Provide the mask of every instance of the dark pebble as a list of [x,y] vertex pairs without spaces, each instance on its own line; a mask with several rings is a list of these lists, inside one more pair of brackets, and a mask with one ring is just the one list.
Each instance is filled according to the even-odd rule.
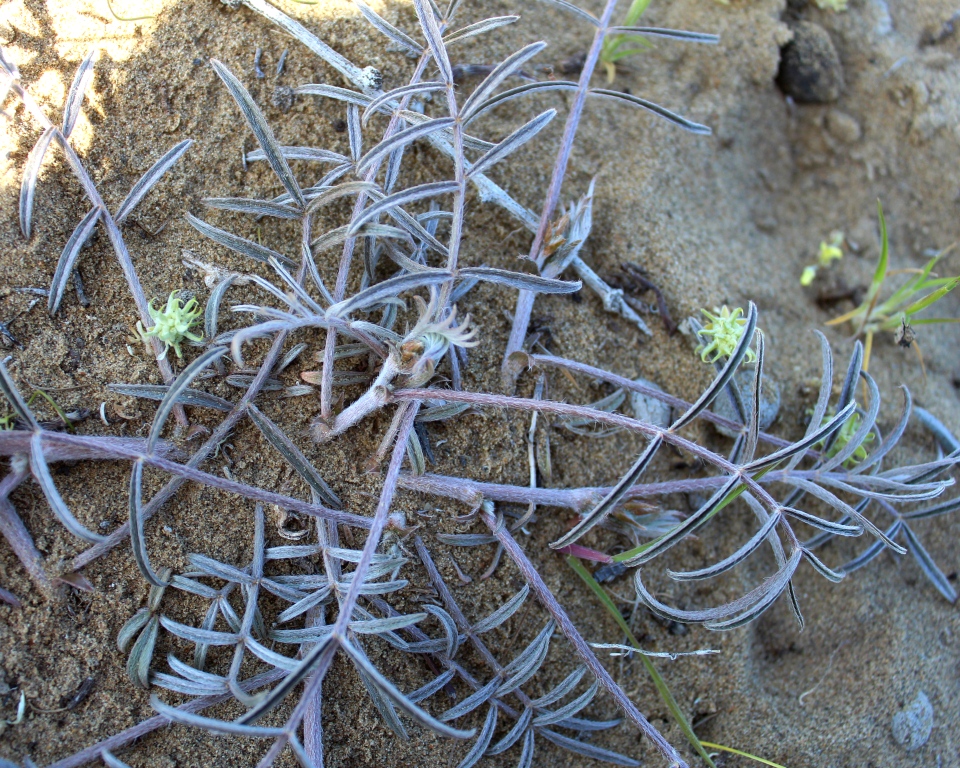
[[781,90],[787,95],[802,103],[826,103],[836,101],[842,93],[844,86],[843,70],[839,57],[828,33],[819,25],[808,22],[799,22],[793,27],[794,39],[781,50],[781,59],[777,82]]
[[621,575],[626,571],[626,566],[621,563],[615,562],[600,566],[594,573],[595,580],[599,583],[603,583],[612,581]]

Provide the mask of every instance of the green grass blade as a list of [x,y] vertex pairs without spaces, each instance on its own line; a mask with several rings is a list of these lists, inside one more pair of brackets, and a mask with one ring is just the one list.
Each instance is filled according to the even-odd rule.
[[652,44],[649,39],[641,35],[633,34],[620,34],[612,38],[615,43],[614,47],[616,51],[623,45],[629,42],[640,46],[643,48],[652,48]]
[[952,281],[956,279],[956,276],[952,277],[947,277],[926,281],[919,287],[919,290],[925,290],[930,288],[934,288],[949,284]]
[[889,245],[887,229],[883,212],[882,205],[878,199],[878,213],[881,238],[881,252],[879,261],[873,277],[869,291],[869,299],[871,299],[878,293],[887,271],[889,255]]
[[708,742],[701,742],[703,746],[744,757],[774,768],[784,768],[784,766],[774,762],[751,754],[746,752],[722,745]]
[[902,312],[908,316],[910,316],[922,310],[931,305],[950,292],[960,284],[960,276],[951,279],[949,283],[943,286],[905,308]]
[[68,432],[75,432],[75,428],[72,421],[68,418],[63,410],[48,393],[41,389],[35,389],[28,402],[28,406],[32,406],[35,399],[38,395],[45,399],[51,405],[58,417],[63,423]]
[[615,62],[630,56],[640,54],[646,52],[641,48],[630,48],[622,49],[618,48],[616,52],[611,54],[606,61]]
[[[889,245],[887,229],[881,203],[878,198],[878,212],[881,235],[881,254],[870,286],[866,296],[860,307],[844,316],[844,320],[862,315],[862,320],[856,332],[857,336],[876,329],[873,325],[878,321],[877,315],[884,315],[880,320],[885,319],[890,311],[890,299],[878,309],[877,304],[880,290],[886,276],[889,258]],[[839,318],[832,320],[831,324],[840,322]]]
[[933,257],[928,261],[923,270],[920,274],[920,280],[923,281],[927,278],[932,271],[934,267],[941,257],[941,254]]
[[[685,715],[665,682],[649,658],[640,653],[639,656],[666,706],[677,722],[691,745],[700,756],[711,768],[716,768],[714,763],[697,737]],[[641,652],[642,648],[629,626],[607,593],[578,559],[569,555],[566,559],[568,564],[580,577],[597,597],[630,641],[631,645]]]
[[891,296],[881,304],[874,309],[874,314],[882,314],[886,315],[895,313],[900,306],[916,293],[925,287],[921,285],[921,279],[919,275],[909,280],[902,286]]
[[921,319],[911,320],[911,325],[927,325],[945,323],[960,323],[960,318],[925,318]]
[[910,299],[914,294],[947,285],[958,278],[950,277],[927,279],[940,257],[938,256],[929,260],[923,270],[910,279],[880,306],[876,308],[876,312],[889,315],[903,311],[901,305]]
[[652,0],[634,0],[631,5],[627,13],[624,26],[634,26],[646,10],[650,4]]

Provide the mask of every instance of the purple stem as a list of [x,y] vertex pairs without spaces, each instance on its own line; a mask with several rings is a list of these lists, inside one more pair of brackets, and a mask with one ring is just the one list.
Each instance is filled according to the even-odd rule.
[[[590,365],[554,356],[533,354],[528,357],[533,365],[561,367],[614,385],[661,401],[682,412],[691,407],[690,403],[659,390],[642,385],[632,380]],[[728,429],[741,432],[747,429],[744,425],[717,415],[705,409],[698,417]],[[790,442],[770,434],[761,432],[759,438],[770,444],[785,448]],[[806,452],[813,457],[819,457],[819,452],[815,451]]]
[[22,607],[22,604],[15,594],[5,589],[0,588],[0,602],[4,602],[13,607],[18,609]]
[[599,661],[593,651],[580,634],[564,609],[551,593],[536,569],[504,525],[498,525],[495,516],[485,510],[481,510],[481,518],[495,536],[513,561],[542,604],[554,619],[566,638],[571,642],[578,656],[611,695],[626,715],[651,741],[655,747],[670,763],[675,768],[688,768],[679,754],[646,719]]
[[[571,509],[576,512],[583,512],[593,507],[612,490],[612,486],[587,487],[570,489],[552,489],[478,482],[469,479],[428,473],[419,476],[405,473],[399,477],[399,486],[405,489],[455,499],[468,504],[477,504],[483,499],[505,503],[530,504]],[[715,490],[728,480],[725,476],[710,477],[634,485],[624,494],[623,501],[680,493],[702,492]],[[774,473],[770,473],[769,478],[775,479]]]
[[391,505],[396,492],[400,470],[406,454],[406,447],[419,407],[417,402],[405,415],[400,427],[385,477],[378,505],[371,524],[368,519],[370,530],[360,560],[355,568],[349,591],[339,607],[339,614],[332,633],[332,638],[339,641],[345,638],[348,625],[364,584],[366,576],[387,524]]
[[[108,436],[85,436],[45,431],[44,456],[48,463],[67,461],[94,460],[108,460],[129,455],[142,455],[146,453],[147,440],[140,438],[123,438]],[[29,430],[0,430],[0,456],[12,456],[20,454],[29,454],[33,431]],[[156,455],[164,457],[176,454],[176,449],[170,442],[160,441],[154,446]],[[71,442],[51,445],[46,438],[56,435],[66,435]]]
[[[553,489],[480,482],[464,478],[427,473],[420,476],[404,472],[399,479],[399,486],[404,489],[453,499],[476,506],[484,499],[505,503],[530,504],[570,509],[577,513],[592,507],[612,490],[613,486],[600,486],[569,489]],[[624,501],[656,497],[677,493],[701,493],[714,491],[727,481],[727,477],[719,475],[706,477],[634,485],[623,496]],[[851,479],[845,475],[833,473],[820,473],[816,469],[806,470],[777,470],[767,473],[762,479],[763,485],[786,481],[791,478],[815,481],[825,479]],[[858,493],[869,493],[869,488],[852,485],[847,490]],[[872,497],[879,502],[883,499]]]
[[[324,768],[324,756],[322,714],[322,685],[310,696],[304,695],[306,705],[303,720],[303,743],[305,751],[316,768]],[[341,561],[329,554],[329,548],[339,547],[339,534],[336,524],[331,521],[325,521],[317,525],[319,543],[323,546],[324,569],[329,579],[334,585],[341,580]],[[322,603],[308,610],[306,620],[308,626],[323,626],[326,622],[326,606]],[[313,646],[305,646],[302,653],[305,655]]]
[[29,474],[25,464],[21,467],[13,470],[0,481],[0,532],[8,542],[30,576],[46,595],[52,593],[52,585],[42,566],[43,556],[36,547],[31,535],[20,518],[8,497]]
[[367,520],[370,530],[359,561],[354,571],[349,590],[339,606],[339,614],[328,639],[322,647],[306,682],[304,693],[286,722],[285,729],[288,733],[295,732],[314,704],[337,651],[347,639],[348,627],[365,581],[369,569],[389,519],[390,508],[396,492],[399,473],[406,453],[406,445],[419,407],[416,403],[408,412],[403,420],[385,477],[378,505],[372,520]]
[[289,739],[288,735],[282,735],[276,739],[262,759],[257,763],[257,768],[270,768],[279,756],[285,747]]
[[[153,324],[148,304],[131,258],[119,228],[82,163],[65,136],[49,119],[39,106],[19,83],[14,80],[12,88],[27,109],[45,130],[52,128],[54,132],[54,137],[65,153],[68,163],[93,205],[99,209],[110,240],[138,310],[141,322],[147,327]],[[172,368],[167,357],[160,358],[165,346],[156,338],[150,340],[163,379],[166,384],[171,384],[175,378]],[[184,408],[179,404],[174,407],[175,416],[180,424],[185,426],[189,424]]]
[[[246,415],[247,404],[253,401],[267,380],[282,350],[287,337],[287,333],[280,333],[276,338],[253,382],[238,403],[191,458],[185,466],[189,468],[195,468],[209,456],[214,453],[240,420]],[[78,570],[129,539],[129,522],[125,522],[103,541],[96,544],[79,555],[70,563],[70,570]],[[141,514],[144,522],[150,519],[179,489],[188,479],[183,476],[178,476],[170,479],[142,509]]]
[[[332,415],[331,403],[333,384],[334,358],[337,335],[336,328],[330,327],[327,331],[321,374],[321,419],[328,420]],[[334,291],[334,300],[340,302],[344,297],[356,242],[356,237],[350,237],[345,240]],[[383,135],[384,140],[388,138],[402,126],[399,110],[407,107],[413,95],[407,95],[401,101],[399,107],[391,116],[388,126]],[[425,52],[420,58],[410,81],[411,85],[421,78],[430,57]],[[355,220],[364,210],[368,195],[362,191],[357,197],[350,221]],[[383,162],[379,161],[371,166],[363,181],[370,182],[375,180]]]
[[334,510],[319,504],[307,502],[287,496],[231,480],[162,458],[154,456],[139,457],[132,454],[121,457],[133,460],[142,459],[145,464],[161,470],[201,484],[268,504],[274,504],[286,509],[290,509],[314,516],[359,528],[369,528],[371,523],[369,518],[338,510]]
[[430,399],[442,399],[448,402],[463,402],[475,405],[554,414],[554,415],[593,420],[599,423],[639,433],[649,437],[660,436],[662,440],[700,458],[731,476],[735,475],[771,512],[779,511],[779,505],[757,481],[735,464],[721,456],[670,430],[616,413],[605,412],[586,406],[581,406],[546,400],[540,400],[492,394],[448,390],[412,388],[390,392],[387,397],[387,402],[423,401]]
[[[541,250],[546,233],[560,198],[561,189],[592,76],[602,48],[605,35],[618,0],[607,0],[592,43],[587,55],[580,77],[574,103],[566,122],[561,147],[556,160],[550,185],[535,238],[528,256],[542,266]],[[502,371],[503,380],[509,391],[513,390],[516,375],[508,365],[511,354],[522,349],[526,337],[536,293],[520,290],[513,323],[504,356]]]

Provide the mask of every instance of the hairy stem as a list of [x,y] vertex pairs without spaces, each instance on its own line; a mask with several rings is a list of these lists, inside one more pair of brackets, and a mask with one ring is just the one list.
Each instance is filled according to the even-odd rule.
[[369,533],[359,561],[354,571],[349,590],[339,605],[339,615],[326,642],[315,647],[303,661],[301,669],[308,668],[309,672],[303,695],[285,725],[287,733],[294,733],[311,709],[337,651],[348,640],[349,624],[377,549],[389,519],[390,510],[397,487],[397,480],[406,452],[406,444],[419,408],[418,403],[409,409],[402,423],[385,477],[378,504],[373,519],[368,521]]
[[44,594],[49,595],[52,591],[52,584],[43,568],[43,557],[36,547],[31,535],[7,497],[25,480],[29,473],[25,462],[20,462],[20,466],[14,468],[0,482],[0,532],[7,541],[30,576]]
[[[321,419],[329,420],[332,415],[332,401],[334,358],[337,335],[336,328],[328,328],[323,355],[323,365],[321,373]],[[356,243],[356,237],[348,237],[344,243],[335,287],[334,298],[336,302],[342,301],[345,295],[347,281]],[[387,139],[404,126],[399,113],[408,107],[412,95],[405,95],[391,116],[389,123],[383,134],[383,140]],[[410,85],[420,81],[430,57],[425,52],[418,61],[414,72],[410,80]],[[367,192],[361,192],[357,197],[351,217],[351,222],[361,215],[367,203],[368,197]],[[383,162],[379,161],[371,166],[364,178],[366,182],[374,182]],[[390,194],[390,189],[384,189],[385,194]]]
[[552,594],[540,575],[506,527],[498,524],[497,520],[491,512],[482,509],[481,518],[498,540],[507,554],[513,561],[544,607],[554,619],[564,635],[573,646],[578,656],[611,695],[624,713],[654,745],[657,750],[668,760],[673,768],[686,768],[687,764],[682,759],[679,754],[639,711],[623,690],[613,679],[597,658],[593,651],[576,628],[564,609]]
[[[404,472],[399,479],[400,488],[454,499],[470,504],[476,504],[483,499],[507,503],[526,504],[570,509],[576,512],[583,512],[593,507],[612,490],[612,486],[587,487],[570,489],[552,489],[479,482],[464,478],[426,473],[420,476]],[[634,485],[623,495],[623,501],[661,496],[676,493],[700,493],[715,490],[726,482],[727,478],[720,476]]]
[[[66,137],[49,119],[41,108],[18,82],[12,82],[12,89],[18,96],[31,115],[38,121],[44,130],[53,129],[53,136],[64,152],[69,165],[92,204],[101,211],[101,217],[134,301],[144,327],[150,327],[153,323],[149,310],[149,303],[145,296],[130,255],[119,228],[99,193],[92,179]],[[175,377],[168,358],[161,356],[164,351],[164,346],[156,337],[151,337],[150,342],[165,384],[171,384]],[[180,424],[185,426],[189,423],[183,405],[177,405],[173,411]]]
[[[567,119],[560,149],[554,167],[550,185],[533,242],[529,254],[530,259],[536,260],[538,267],[543,267],[543,258],[541,254],[545,236],[558,203],[576,133],[578,129],[591,79],[601,52],[605,35],[618,0],[607,0],[596,32],[582,69],[573,105]],[[504,356],[502,371],[503,382],[508,391],[512,391],[515,384],[515,376],[508,364],[511,354],[522,349],[526,337],[535,298],[534,292],[520,290],[513,321]],[[555,275],[545,274],[549,278]]]
[[430,389],[405,389],[389,393],[389,402],[420,401],[431,399],[442,399],[448,402],[463,402],[481,406],[498,407],[524,411],[536,411],[562,416],[585,419],[639,433],[651,438],[658,436],[664,441],[702,459],[728,475],[736,475],[744,485],[771,511],[778,511],[779,505],[757,481],[732,462],[702,446],[669,430],[615,413],[607,412],[588,407],[557,402],[483,393]]
[[[661,401],[681,411],[685,411],[691,407],[690,403],[659,390],[648,387],[632,380],[587,364],[549,355],[530,354],[528,359],[532,365],[561,367],[614,385]],[[747,426],[718,415],[706,409],[700,414],[700,418],[734,431],[745,431]],[[758,438],[772,445],[783,447],[790,445],[789,441],[761,431]],[[818,451],[810,450],[806,453],[812,457],[819,457]]]

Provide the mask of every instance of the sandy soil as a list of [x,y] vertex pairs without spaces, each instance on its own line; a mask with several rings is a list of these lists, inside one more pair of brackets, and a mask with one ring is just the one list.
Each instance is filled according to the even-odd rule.
[[[892,266],[909,269],[960,237],[960,38],[945,25],[956,8],[947,0],[907,4],[852,0],[846,14],[775,0],[678,0],[651,8],[650,23],[721,33],[719,48],[658,44],[620,73],[615,84],[714,127],[713,137],[696,137],[623,106],[592,104],[582,125],[564,191],[572,199],[597,175],[594,233],[583,254],[602,274],[613,275],[622,261],[639,262],[662,289],[675,319],[715,305],[757,302],[783,404],[776,432],[796,438],[815,396],[820,360],[812,328],[825,330],[840,361],[850,352],[849,329],[825,329],[824,322],[853,305],[817,305],[817,290],[865,287],[878,255],[875,200],[882,199],[891,233]],[[241,163],[255,143],[207,62],[220,58],[249,88],[283,142],[346,150],[342,109],[304,97],[277,107],[274,89],[309,82],[343,84],[336,73],[259,16],[215,2],[115,1],[117,13],[152,18],[119,22],[103,2],[13,0],[0,9],[0,41],[47,112],[56,119],[78,62],[95,46],[101,58],[73,141],[106,201],[114,207],[155,159],[184,137],[196,141],[187,156],[140,206],[123,231],[149,298],[183,287],[206,297],[202,276],[180,263],[183,249],[228,268],[249,270],[250,263],[200,237],[182,218],[185,211],[292,254],[291,230],[204,210],[203,196],[271,196],[280,188],[265,168]],[[960,618],[909,559],[886,555],[836,586],[803,568],[795,581],[808,626],[801,633],[782,601],[750,627],[719,635],[696,629],[680,635],[640,611],[636,630],[652,650],[719,649],[720,655],[657,664],[704,739],[734,746],[789,766],[960,766]],[[65,409],[105,407],[109,427],[93,417],[79,427],[90,434],[145,435],[154,408],[108,391],[111,382],[159,383],[156,366],[128,337],[137,315],[107,240],[99,236],[78,262],[90,306],[82,306],[72,288],[54,319],[20,287],[47,287],[61,249],[88,206],[59,153],[51,152],[41,171],[33,237],[25,242],[16,223],[20,170],[40,131],[11,99],[0,127],[0,319],[14,336],[0,339],[22,390],[44,389]],[[0,757],[47,764],[152,715],[147,693],[131,686],[115,643],[118,629],[146,600],[147,589],[125,547],[84,569],[95,591],[39,595],[8,547],[0,544],[0,584],[20,597],[23,608],[0,607],[0,717],[12,720],[19,690],[30,702],[26,721],[0,733]],[[539,299],[534,320],[552,336],[551,351],[632,377],[642,375],[680,397],[694,399],[710,375],[683,336],[669,336],[652,316],[653,338],[644,337],[587,295]],[[324,686],[324,718],[328,766],[456,765],[466,750],[416,729],[405,743],[384,728],[350,665],[338,660]],[[148,525],[151,553],[159,564],[182,570],[191,551],[242,564],[248,559],[252,506],[227,495],[189,486]],[[926,377],[912,352],[878,337],[870,368],[886,398],[880,424],[896,419],[901,382],[956,433],[960,431],[960,333],[955,326],[921,328]],[[527,481],[525,418],[488,412],[435,428],[437,472],[522,484]],[[267,397],[262,408],[292,434],[351,509],[369,515],[381,480],[362,471],[388,422],[374,418],[322,450],[304,435],[317,401]],[[780,53],[798,17],[827,29],[843,64],[845,89],[835,105],[793,105],[775,85]],[[545,5],[496,1],[467,4],[466,19],[518,11],[523,22],[480,45],[462,47],[460,63],[489,63],[535,38],[550,41],[541,63],[556,65],[586,47],[590,32]],[[352,61],[381,68],[388,86],[402,83],[411,62],[384,47],[346,2],[323,0],[318,5],[280,4]],[[620,641],[615,626],[549,547],[570,517],[544,508],[522,544],[590,641]],[[179,727],[157,732],[121,754],[132,766],[253,766],[264,750],[258,742],[219,739]],[[640,444],[623,434],[599,442],[552,428],[554,487],[609,484],[631,463]],[[111,529],[126,517],[127,467],[85,464],[57,467],[57,484],[82,523]],[[499,391],[498,368],[514,302],[511,292],[483,285],[463,305],[480,323],[482,339],[464,374],[467,389]],[[463,261],[507,267],[530,243],[506,215],[474,200]],[[518,200],[538,210],[562,128],[557,120],[538,143],[492,175]],[[12,498],[53,573],[82,546],[52,519],[38,488],[27,482]],[[476,579],[489,563],[490,548],[454,555],[474,581],[455,590],[474,618],[490,611],[521,585],[517,570],[504,563],[489,582]],[[242,481],[301,494],[279,457],[266,454],[250,424],[232,436],[232,474]],[[735,516],[668,560],[670,567],[693,568],[731,552],[748,533],[747,518]],[[609,667],[657,727],[696,764],[638,662]],[[935,728],[926,746],[909,753],[892,739],[890,718],[923,691],[933,705]],[[728,580],[665,596],[686,606],[718,604],[761,580],[771,565],[761,557]],[[960,518],[918,523],[917,531],[944,572],[956,580]],[[797,279],[823,239],[836,228],[847,233],[850,254],[815,286],[802,290]],[[408,514],[438,509],[423,533],[463,531],[450,520],[459,506],[403,493],[396,504]],[[596,741],[656,765],[658,758],[626,725]],[[497,648],[533,638],[545,619],[532,607],[495,638]],[[591,403],[609,390],[554,375],[552,397]],[[544,690],[570,672],[569,652],[559,637],[535,690]],[[484,125],[497,138],[558,98],[542,98]],[[433,180],[447,172],[446,161],[425,149],[415,151],[417,178]],[[904,437],[901,460],[934,455],[932,440],[913,427]],[[164,605],[174,619],[199,624],[201,607],[178,595]],[[534,765],[588,765],[543,741]],[[407,2],[377,6],[391,21],[413,30],[415,14]],[[825,548],[825,558],[837,565],[865,546],[859,541]],[[410,689],[423,682],[422,671],[409,665],[390,672]],[[437,545],[437,558],[450,584],[457,584],[447,548]],[[684,475],[665,457],[653,474],[658,480]],[[371,659],[386,670],[394,662],[383,647],[371,646]],[[614,704],[601,695],[589,713],[613,717]],[[82,702],[63,710],[88,676],[94,685]],[[704,426],[691,434],[723,448],[727,442]],[[624,579],[611,586],[629,612],[630,584]],[[254,52],[260,47],[265,78],[253,75]],[[517,750],[483,764],[515,765]],[[220,382],[211,391],[234,398],[237,391]],[[180,646],[163,639],[155,659]],[[274,70],[283,51],[290,50],[282,76]],[[333,209],[326,224],[336,226],[345,209]],[[612,547],[605,533],[584,543]],[[312,356],[323,341],[305,333]],[[941,313],[958,317],[959,297]],[[748,765],[743,758],[720,758],[728,766]],[[230,301],[255,298],[239,289]]]

